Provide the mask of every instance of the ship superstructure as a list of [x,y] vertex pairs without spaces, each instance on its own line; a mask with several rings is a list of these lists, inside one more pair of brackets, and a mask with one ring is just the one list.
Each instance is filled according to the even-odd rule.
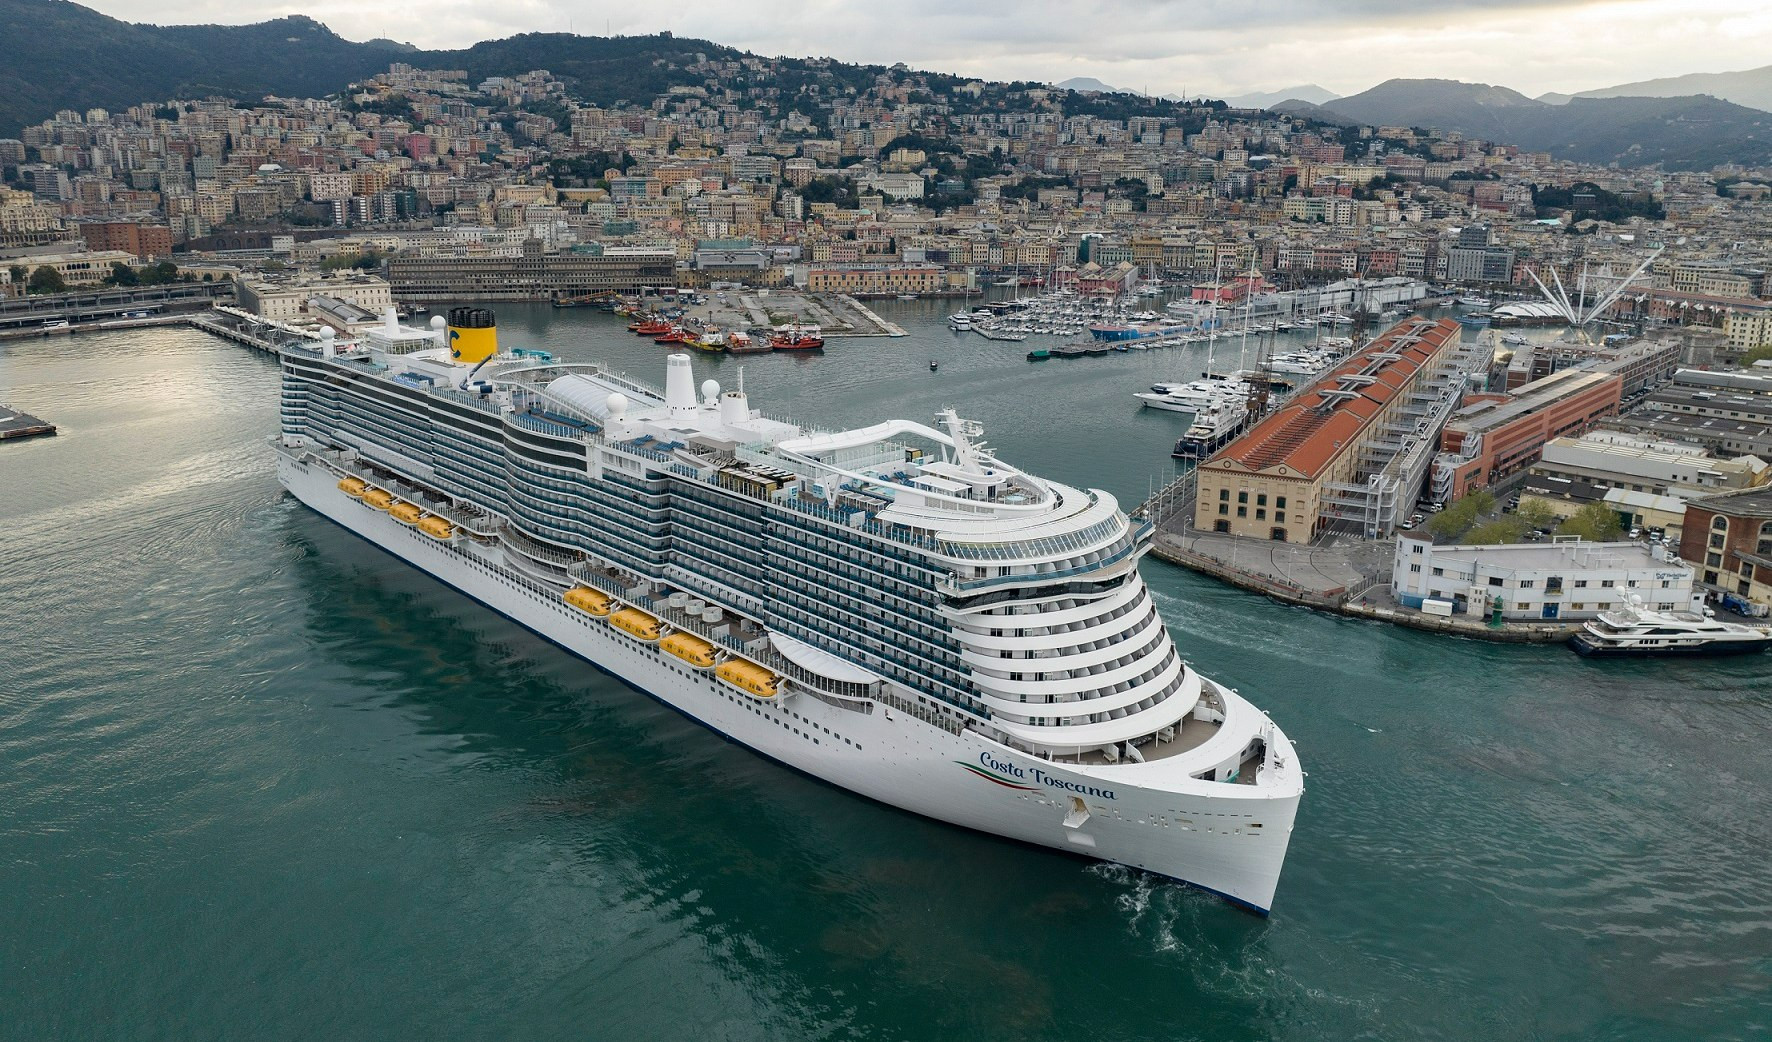
[[542,352],[499,352],[486,321],[458,308],[433,349],[318,344],[285,352],[279,476],[309,506],[714,729],[821,779],[927,816],[1184,879],[1265,914],[1272,901],[1302,788],[1302,773],[1284,733],[1250,702],[1189,668],[1174,645],[1138,572],[1152,526],[1128,517],[1109,493],[1049,482],[1001,461],[974,424],[947,408],[932,425],[899,419],[846,431],[810,430],[752,409],[745,389],[695,384],[687,354],[670,355],[662,391],[595,365],[561,363]]

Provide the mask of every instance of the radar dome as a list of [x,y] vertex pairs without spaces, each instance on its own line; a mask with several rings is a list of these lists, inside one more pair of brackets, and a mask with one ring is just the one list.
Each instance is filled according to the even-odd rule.
[[710,379],[703,382],[701,386],[701,390],[704,400],[711,402],[718,398],[720,391],[720,385],[716,380]]
[[608,420],[618,420],[622,418],[629,403],[627,396],[619,392],[612,392],[605,401],[604,406]]
[[446,320],[444,316],[440,315],[434,315],[430,321],[430,328],[434,330],[440,330],[446,327]]

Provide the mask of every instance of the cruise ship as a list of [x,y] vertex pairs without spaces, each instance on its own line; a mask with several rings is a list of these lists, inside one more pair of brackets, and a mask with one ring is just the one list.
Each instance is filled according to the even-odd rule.
[[763,415],[738,388],[695,383],[686,353],[667,357],[662,391],[598,365],[561,362],[540,351],[500,351],[490,313],[452,308],[447,324],[416,340],[393,326],[354,345],[325,340],[283,352],[281,431],[273,440],[281,484],[313,510],[732,740],[828,783],[931,818],[1184,881],[1263,915],[1271,909],[1303,787],[1303,769],[1281,728],[1234,690],[1197,673],[1174,646],[1137,569],[1153,538],[1150,523],[1127,517],[1110,494],[1043,479],[998,459],[975,424],[947,408],[930,424],[898,419],[845,431],[815,430]]

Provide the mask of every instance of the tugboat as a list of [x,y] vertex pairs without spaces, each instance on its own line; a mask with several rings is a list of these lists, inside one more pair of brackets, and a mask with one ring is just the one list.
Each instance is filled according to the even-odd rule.
[[822,351],[825,345],[824,339],[817,335],[805,332],[796,326],[783,333],[770,336],[769,342],[772,349],[783,351]]

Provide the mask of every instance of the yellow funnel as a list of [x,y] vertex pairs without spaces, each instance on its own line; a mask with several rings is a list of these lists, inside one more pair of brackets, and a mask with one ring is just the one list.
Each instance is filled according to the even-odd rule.
[[448,318],[448,339],[452,359],[467,364],[477,364],[497,354],[497,336],[493,312],[487,309],[462,307],[449,309]]

